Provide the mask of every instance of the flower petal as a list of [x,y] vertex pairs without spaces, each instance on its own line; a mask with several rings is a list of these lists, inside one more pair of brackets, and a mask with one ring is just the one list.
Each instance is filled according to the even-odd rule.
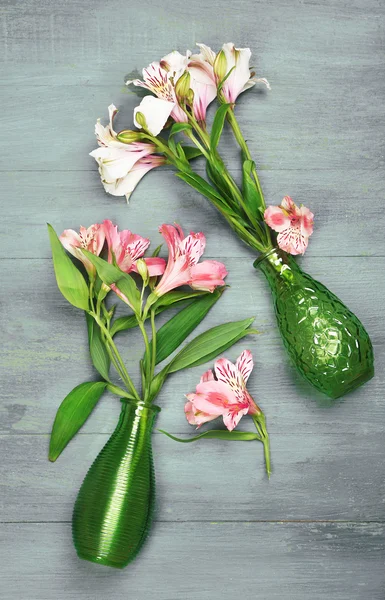
[[216,287],[225,285],[224,279],[227,275],[227,271],[225,265],[218,261],[210,260],[206,260],[192,266],[190,271],[191,277],[190,284],[192,288],[202,290],[213,292]]
[[151,96],[145,96],[142,100],[138,107],[134,108],[134,124],[140,129],[141,127],[136,118],[137,113],[142,113],[146,122],[146,128],[153,136],[157,136],[162,130],[166,122],[175,106],[175,102],[172,102]]
[[242,375],[236,366],[226,358],[222,358],[217,360],[215,364],[215,374],[218,381],[222,382],[228,386],[234,393],[238,399],[243,399],[245,388],[245,383]]
[[248,407],[238,408],[235,411],[231,406],[231,409],[223,415],[223,420],[226,427],[231,431],[236,427],[240,420],[248,411]]
[[235,365],[238,370],[241,374],[244,382],[246,384],[252,371],[254,366],[252,354],[249,350],[244,350],[241,354],[236,361]]
[[286,229],[290,226],[290,220],[288,216],[283,213],[282,209],[278,206],[268,206],[264,213],[264,219],[268,226],[275,231],[278,232],[282,231]]

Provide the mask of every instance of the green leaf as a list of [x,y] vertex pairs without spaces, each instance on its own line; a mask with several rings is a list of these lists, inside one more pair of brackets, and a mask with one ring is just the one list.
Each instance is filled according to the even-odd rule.
[[190,368],[204,364],[211,361],[231,347],[240,340],[248,335],[254,334],[258,334],[262,333],[255,329],[248,328],[233,339],[230,340],[223,345],[219,348],[217,348],[209,354],[189,365],[189,369]]
[[182,146],[186,159],[189,161],[201,156],[202,156],[202,152],[197,148],[193,146],[183,145]]
[[87,313],[85,313],[88,331],[88,335],[90,354],[93,365],[104,379],[109,380],[110,358],[102,339],[100,328],[92,317]]
[[82,274],[75,266],[67,254],[55,231],[50,224],[47,224],[52,251],[53,262],[56,279],[59,289],[68,302],[76,307],[87,311],[89,307],[89,294],[88,287]]
[[226,323],[212,328],[198,336],[184,347],[171,362],[166,368],[168,374],[185,368],[189,368],[206,361],[214,355],[216,356],[224,347],[228,347],[237,341],[238,336],[244,332],[251,324],[255,318],[250,318],[241,321]]
[[165,306],[169,306],[179,301],[192,299],[196,297],[205,296],[211,292],[203,291],[193,291],[173,290],[160,297],[158,301],[155,303],[155,307]]
[[54,462],[87,419],[107,386],[107,382],[102,382],[89,382],[83,383],[74,388],[66,397],[61,404],[57,412],[53,426],[50,440],[49,455],[49,460]]
[[156,338],[156,364],[160,363],[168,357],[187,337],[199,324],[204,318],[212,307],[222,295],[224,288],[216,290],[202,297],[198,297],[186,307],[180,311],[175,315],[158,330]]
[[118,318],[114,320],[110,329],[110,333],[112,337],[117,333],[121,331],[130,329],[136,327],[138,324],[138,322],[135,315],[128,316],[123,316]]
[[187,131],[192,129],[191,125],[187,123],[174,123],[170,130],[169,138],[181,132]]
[[212,201],[216,206],[220,206],[221,210],[225,212],[229,211],[229,215],[231,212],[227,207],[224,199],[206,180],[195,173],[188,173],[180,171],[176,173],[176,176],[183,180],[200,193]]
[[159,254],[163,245],[164,244],[161,244],[157,246],[154,251],[153,251],[151,256],[154,257],[158,257]]
[[252,171],[255,165],[253,161],[249,160],[245,160],[243,163],[243,184],[242,188],[244,200],[247,206],[250,210],[253,215],[258,219],[260,215],[263,205],[262,199],[252,176]]
[[258,434],[250,432],[233,431],[221,430],[210,430],[198,435],[191,438],[184,438],[186,439],[179,438],[161,429],[157,429],[159,431],[175,441],[183,443],[188,443],[196,441],[202,438],[213,439],[218,439],[232,441],[248,441],[257,440],[261,441],[261,438]]
[[140,307],[140,293],[133,278],[129,274],[125,273],[120,269],[86,250],[83,250],[84,253],[96,268],[98,275],[106,285],[116,284],[116,285],[120,290],[128,299],[134,311],[139,313]]
[[217,147],[223,130],[224,124],[226,117],[226,115],[230,107],[230,104],[222,104],[216,112],[213,122],[211,132],[210,140],[210,144],[211,150],[215,150]]

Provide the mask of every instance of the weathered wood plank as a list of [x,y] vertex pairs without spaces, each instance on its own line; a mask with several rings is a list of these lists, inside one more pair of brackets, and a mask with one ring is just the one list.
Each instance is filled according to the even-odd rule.
[[[152,239],[154,244],[162,241],[156,230],[161,223],[179,221],[187,230],[204,231],[207,238],[207,254],[245,258],[249,264],[253,259],[253,253],[238,240],[208,201],[175,177],[172,171],[159,170],[149,173],[137,188],[128,207],[124,198],[116,198],[104,193],[97,172],[31,172],[27,173],[9,172],[2,174],[2,190],[4,199],[0,229],[0,258],[50,258],[50,252],[45,222],[50,221],[59,233],[69,227],[78,228],[79,224],[87,225],[108,218],[119,224],[121,229],[128,228]],[[327,173],[311,170],[299,170],[294,174],[289,170],[263,171],[261,177],[267,203],[278,204],[284,195],[289,194],[298,202],[310,207],[315,214],[315,228],[307,255],[310,262],[314,256],[385,255],[385,241],[382,224],[383,214],[379,209],[379,202],[385,193],[385,185],[382,170],[369,173],[365,170],[343,171],[334,168]]]
[[[320,170],[358,168],[371,171],[383,165],[382,147],[383,129],[377,125],[383,117],[383,107],[378,104],[367,106],[368,88],[375,94],[379,72],[365,75],[365,92],[359,87],[360,81],[354,79],[339,89],[339,80],[334,80],[333,91],[325,92],[324,83],[319,81],[313,87],[307,82],[306,88],[294,84],[285,87],[277,85],[270,93],[251,92],[251,97],[244,96],[240,101],[237,115],[242,128],[250,143],[250,149],[259,169],[303,169]],[[7,110],[0,120],[3,135],[7,141],[10,155],[17,157],[17,169],[30,171],[41,170],[95,170],[95,161],[87,155],[95,148],[94,125],[97,117],[107,120],[107,106],[113,101],[121,110],[116,129],[132,128],[132,111],[138,103],[137,98],[122,91],[115,91],[107,87],[71,87],[71,94],[65,84],[46,88],[32,87],[25,96],[22,86],[7,90]],[[220,148],[225,159],[232,161],[236,147],[230,132],[226,130]],[[8,156],[0,155],[0,170],[7,171],[11,168]],[[350,111],[346,110],[348,100],[346,96],[355,93],[349,100]],[[31,105],[35,107],[33,117],[29,113]],[[325,101],[319,108],[324,95]]]
[[[383,433],[318,433],[313,423],[313,432],[298,431],[293,424],[285,433],[271,433],[273,475],[269,482],[264,472],[262,445],[258,442],[234,443],[216,440],[204,440],[191,444],[179,444],[158,433],[153,436],[154,455],[157,480],[157,521],[211,521],[326,520],[385,521],[385,508],[383,500],[385,492],[385,468],[382,443]],[[107,440],[108,434],[90,435],[80,434],[70,444],[55,464],[49,463],[47,457],[49,436],[45,435],[14,435],[0,436],[1,455],[7,457],[7,465],[0,464],[1,498],[0,521],[69,521],[78,489],[88,469]],[[116,422],[119,410],[113,410]],[[160,417],[157,425],[163,425]]]
[[9,524],[0,526],[4,573],[2,580],[4,600],[76,600],[80,597],[84,600],[117,600],[128,595],[136,600],[155,598],[159,600],[208,600],[214,598],[232,600],[236,597],[252,598],[256,596],[265,600],[325,600],[331,598],[335,600],[382,600],[384,585],[383,555],[385,549],[382,524],[334,524],[330,523],[302,524],[209,523],[199,524],[157,523],[139,558],[122,572],[78,560],[71,542],[70,526],[66,524]]
[[[234,359],[242,348],[248,347],[253,351],[256,364],[249,387],[266,411],[272,431],[284,431],[295,426],[296,430],[329,432],[383,431],[385,405],[383,368],[384,352],[384,316],[382,258],[318,258],[308,255],[301,261],[306,269],[332,289],[364,322],[373,339],[377,358],[377,377],[344,400],[332,403],[316,392],[290,368],[277,330],[269,292],[262,275],[255,272],[250,263],[240,266],[238,258],[226,259],[230,288],[196,331],[198,333],[222,322],[256,315],[255,326],[264,333],[244,341],[226,354]],[[64,301],[56,286],[51,262],[47,260],[1,261],[3,269],[3,281],[8,283],[9,298],[3,311],[5,337],[0,350],[0,357],[3,370],[3,400],[1,410],[2,431],[38,433],[48,433],[59,403],[74,386],[97,375],[90,367],[83,314]],[[198,367],[174,375],[163,389],[158,402],[166,408],[162,414],[162,425],[171,432],[191,431],[183,413],[184,394],[194,389],[202,370]],[[138,361],[142,351],[140,332],[132,330],[119,338],[119,345],[129,369],[138,381]],[[100,404],[85,430],[89,432],[109,432],[115,423],[115,416],[111,415],[111,400],[105,398]],[[330,410],[322,410],[328,404],[334,405]]]

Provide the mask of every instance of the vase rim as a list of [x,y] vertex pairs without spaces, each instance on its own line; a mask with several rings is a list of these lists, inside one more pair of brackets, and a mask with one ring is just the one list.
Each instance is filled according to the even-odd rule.
[[278,246],[275,246],[259,256],[258,257],[254,262],[253,265],[256,269],[260,264],[260,263],[270,256],[271,255],[276,252],[279,252],[280,250]]
[[155,412],[160,412],[161,408],[157,405],[148,403],[143,400],[136,400],[122,397],[120,400],[123,403],[131,404],[132,405],[153,410]]

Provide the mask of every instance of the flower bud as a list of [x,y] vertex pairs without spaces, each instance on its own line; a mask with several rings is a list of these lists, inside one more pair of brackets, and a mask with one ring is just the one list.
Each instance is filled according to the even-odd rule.
[[226,75],[227,71],[227,60],[225,54],[223,50],[221,50],[216,56],[215,58],[213,67],[214,73],[218,82],[221,82]]
[[179,101],[182,101],[186,99],[190,91],[190,76],[189,72],[185,71],[181,76],[176,83],[175,88],[175,92],[177,97]]
[[139,126],[144,129],[147,129],[147,123],[144,114],[140,112],[137,112],[135,115],[135,119]]
[[140,133],[135,131],[129,130],[123,130],[117,134],[117,138],[120,142],[128,144],[139,141],[139,140],[143,139],[143,134]]
[[149,282],[149,273],[147,265],[144,259],[140,257],[136,262],[137,271],[142,278],[145,286],[147,286]]

